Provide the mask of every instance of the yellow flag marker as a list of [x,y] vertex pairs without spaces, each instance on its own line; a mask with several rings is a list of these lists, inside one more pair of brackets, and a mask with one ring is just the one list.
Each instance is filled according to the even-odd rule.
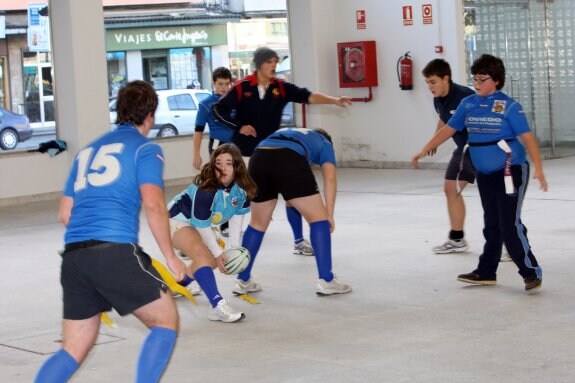
[[116,328],[117,326],[114,322],[106,312],[102,312],[101,315],[101,322],[111,328]]
[[188,298],[192,303],[197,304],[195,298],[191,295],[190,291],[183,286],[179,284],[171,273],[162,263],[158,261],[154,258],[151,258],[153,267],[156,269],[164,281],[172,291],[180,294]]
[[220,228],[217,226],[212,226],[212,229],[214,233],[216,236],[216,240],[220,248],[223,250],[226,248],[226,241],[222,238],[222,234]]
[[236,294],[237,297],[253,305],[258,304],[260,304],[260,302],[255,298],[249,295],[245,294]]

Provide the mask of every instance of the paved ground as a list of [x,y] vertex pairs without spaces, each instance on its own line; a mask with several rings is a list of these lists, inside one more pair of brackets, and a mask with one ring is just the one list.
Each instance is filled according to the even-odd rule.
[[[482,246],[482,214],[476,186],[464,191],[468,209],[467,236],[472,249],[465,255],[434,255],[429,249],[444,240],[448,229],[445,202],[442,192],[442,171],[341,169],[336,218],[337,227],[333,237],[334,269],[340,278],[352,284],[355,291],[345,296],[318,298],[314,292],[316,277],[314,258],[291,255],[291,235],[283,210],[277,211],[253,271],[265,290],[255,295],[261,303],[257,306],[230,296],[233,278],[217,275],[221,290],[234,306],[245,311],[247,319],[234,325],[207,321],[208,302],[202,295],[196,307],[186,300],[178,300],[182,323],[176,349],[163,382],[384,382],[572,382],[575,353],[575,302],[573,290],[575,234],[574,158],[544,161],[550,192],[542,193],[533,181],[524,204],[523,217],[533,249],[545,273],[543,287],[537,294],[526,294],[514,263],[501,263],[496,286],[469,286],[456,281],[456,275],[474,269]],[[31,382],[40,364],[59,346],[60,330],[61,292],[58,280],[59,256],[63,231],[56,218],[56,202],[5,207],[0,209],[0,259],[4,276],[1,280],[0,382]],[[147,330],[132,317],[121,318],[112,312],[117,329],[102,327],[97,346],[72,382],[133,382],[137,353]],[[148,229],[142,228],[142,245],[153,254],[158,254]],[[173,196],[181,188],[171,188],[168,195]]]

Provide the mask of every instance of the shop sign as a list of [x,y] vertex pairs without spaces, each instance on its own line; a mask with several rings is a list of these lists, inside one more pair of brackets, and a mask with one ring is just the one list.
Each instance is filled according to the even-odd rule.
[[115,29],[106,31],[106,51],[120,51],[175,48],[203,46],[227,45],[227,30],[225,24],[213,24],[211,25],[173,26],[143,28]]
[[48,3],[37,3],[35,4],[28,4],[28,26],[27,37],[29,50],[33,52],[45,52],[50,51],[50,23],[48,15]]

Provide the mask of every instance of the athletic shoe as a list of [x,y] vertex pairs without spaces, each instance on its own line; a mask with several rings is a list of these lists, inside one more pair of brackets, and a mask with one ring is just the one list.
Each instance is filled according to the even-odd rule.
[[251,278],[246,282],[245,282],[239,279],[236,279],[236,286],[233,290],[233,293],[237,295],[247,294],[248,293],[261,291],[262,290],[262,286],[258,283],[253,280],[253,278]]
[[312,247],[309,241],[305,239],[294,245],[294,248],[293,253],[299,255],[310,256],[314,256],[314,252]]
[[210,309],[208,315],[208,319],[214,321],[222,321],[227,323],[236,322],[241,320],[245,318],[245,313],[235,310],[223,299],[218,302],[217,306]]
[[[193,280],[189,285],[185,286],[186,288],[191,294],[193,296],[201,295],[202,291],[200,286],[199,285],[196,280]],[[173,292],[173,297],[176,298],[183,296],[177,292]]]
[[496,279],[494,278],[488,279],[490,278],[483,278],[478,274],[474,272],[473,272],[466,274],[462,274],[457,277],[457,280],[462,282],[480,285],[495,285],[496,283]]
[[342,282],[334,277],[332,281],[328,282],[322,279],[318,281],[316,294],[320,296],[326,296],[336,294],[341,294],[348,293],[352,291],[352,287],[349,285]]
[[194,280],[187,286],[186,287],[194,297],[201,294],[202,293],[202,289],[201,288],[196,280]]
[[512,259],[509,254],[505,246],[503,246],[502,253],[501,257],[500,262],[511,262],[512,260]]
[[537,277],[538,276],[532,276],[534,277],[530,277],[524,278],[525,288],[526,291],[532,291],[541,288],[542,284],[542,280]]
[[436,246],[432,249],[434,253],[439,254],[457,253],[466,251],[470,248],[464,238],[458,241],[449,239],[441,245]]

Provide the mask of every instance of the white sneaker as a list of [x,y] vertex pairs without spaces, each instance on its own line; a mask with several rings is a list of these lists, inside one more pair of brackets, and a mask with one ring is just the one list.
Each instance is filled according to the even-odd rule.
[[258,283],[253,280],[253,278],[251,278],[246,282],[245,282],[239,279],[236,279],[236,287],[233,289],[233,293],[239,295],[246,294],[252,292],[257,292],[262,290],[262,286]]
[[503,246],[502,253],[501,257],[500,262],[511,262],[512,260],[512,259],[509,254],[505,246]]
[[294,245],[294,248],[293,253],[299,255],[310,256],[314,256],[314,252],[312,247],[309,241],[305,239]]
[[342,282],[334,277],[332,281],[328,282],[322,279],[318,281],[316,294],[322,296],[326,296],[336,294],[342,294],[347,293],[352,291],[352,287],[349,285]]
[[208,315],[208,319],[214,321],[222,321],[228,323],[239,321],[245,318],[244,312],[236,311],[223,299],[218,302],[217,306],[210,309]]
[[437,246],[432,249],[434,253],[439,254],[457,253],[466,251],[470,248],[464,238],[458,241],[449,239],[441,245]]
[[[184,287],[190,292],[192,296],[196,296],[201,295],[202,291],[201,287],[199,285],[196,280],[194,280],[188,285]],[[173,297],[175,298],[182,297],[182,295],[176,292],[173,292]]]
[[201,295],[202,291],[202,290],[197,281],[195,280],[194,280],[187,286],[186,287],[190,293],[194,296]]

